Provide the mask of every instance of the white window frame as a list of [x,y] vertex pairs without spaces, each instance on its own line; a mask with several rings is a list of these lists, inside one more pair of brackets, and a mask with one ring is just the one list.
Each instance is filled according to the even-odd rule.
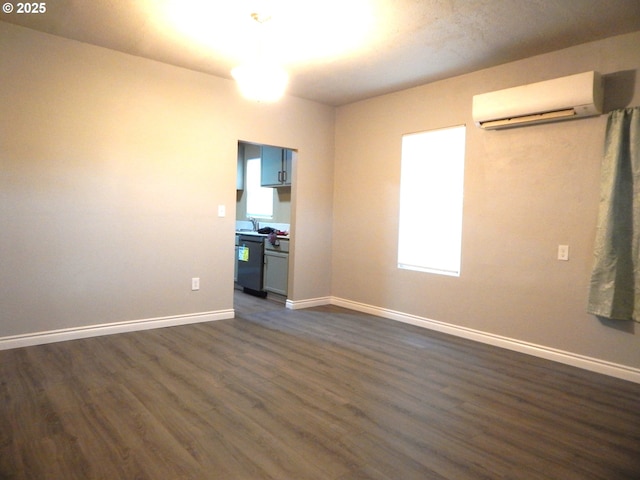
[[402,142],[398,258],[398,268],[452,276],[461,276],[461,258],[466,126],[460,125],[446,128],[402,135]]

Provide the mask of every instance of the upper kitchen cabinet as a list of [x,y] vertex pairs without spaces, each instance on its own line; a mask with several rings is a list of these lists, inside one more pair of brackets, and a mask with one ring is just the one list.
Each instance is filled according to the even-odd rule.
[[267,146],[261,146],[261,186],[266,187],[280,187],[291,186],[292,150],[277,147]]
[[244,190],[245,178],[244,172],[245,156],[245,147],[243,143],[239,142],[238,144],[237,163],[236,188],[236,190]]

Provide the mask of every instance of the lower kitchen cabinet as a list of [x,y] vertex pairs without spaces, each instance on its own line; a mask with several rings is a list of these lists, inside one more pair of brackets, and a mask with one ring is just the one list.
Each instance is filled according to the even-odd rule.
[[286,296],[288,292],[288,270],[289,240],[280,240],[278,245],[271,245],[268,241],[265,243],[264,260],[264,291],[271,292]]

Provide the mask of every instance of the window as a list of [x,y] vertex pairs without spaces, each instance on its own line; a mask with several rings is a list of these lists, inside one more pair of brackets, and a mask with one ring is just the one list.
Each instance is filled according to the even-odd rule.
[[454,276],[460,276],[465,143],[465,125],[404,135],[402,141],[399,229],[398,268],[415,270]]
[[247,159],[246,166],[246,183],[245,187],[247,196],[247,217],[264,217],[271,218],[273,215],[273,188],[261,187],[261,162],[260,158]]

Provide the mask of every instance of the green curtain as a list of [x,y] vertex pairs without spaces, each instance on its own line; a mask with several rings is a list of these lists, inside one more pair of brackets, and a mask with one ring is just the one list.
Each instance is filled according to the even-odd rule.
[[640,321],[640,127],[640,107],[612,111],[608,116],[604,156],[601,169],[601,181],[600,202],[594,256],[594,265],[591,279],[588,306],[588,313],[611,319]]

